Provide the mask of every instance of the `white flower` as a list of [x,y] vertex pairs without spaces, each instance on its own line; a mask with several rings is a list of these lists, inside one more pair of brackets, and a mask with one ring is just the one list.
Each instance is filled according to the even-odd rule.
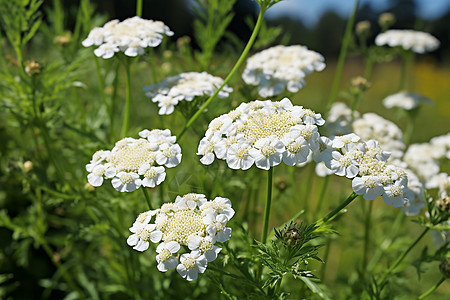
[[421,95],[416,93],[402,92],[390,95],[383,99],[382,103],[385,107],[389,109],[394,107],[398,107],[407,110],[411,110],[416,108],[424,104],[428,104],[429,105],[433,104],[433,101]]
[[267,170],[271,167],[275,166],[281,163],[283,154],[285,148],[282,142],[275,136],[272,136],[267,138],[263,138],[259,140],[254,144],[254,148],[250,149],[249,153],[254,159],[256,164],[259,168]]
[[233,208],[232,207],[231,202],[229,199],[221,197],[217,197],[213,200],[208,202],[206,202],[199,206],[202,211],[203,215],[211,214],[224,215],[229,220],[234,216],[235,212]]
[[245,82],[250,85],[258,85],[258,92],[261,97],[270,97],[276,95],[281,94],[286,87],[289,92],[298,92],[305,84],[305,75],[316,71],[322,71],[325,67],[324,58],[319,53],[309,50],[305,47],[300,45],[286,46],[280,45],[264,50],[248,58],[246,67],[242,75]]
[[317,175],[321,177],[325,177],[329,175],[333,174],[333,171],[328,168],[324,163],[325,162],[320,162],[316,164],[315,171]]
[[89,47],[93,45],[100,46],[94,50],[94,54],[105,59],[110,58],[117,52],[122,51],[125,55],[133,57],[144,53],[144,49],[148,47],[155,47],[159,45],[163,38],[163,34],[170,36],[174,33],[163,23],[159,21],[147,20],[135,16],[127,19],[121,22],[114,20],[110,21],[100,28],[98,27],[92,29],[87,38],[81,43],[85,47]]
[[[189,72],[187,73],[182,73],[178,75],[166,78],[160,83],[144,87],[147,97],[152,98],[152,102],[158,102],[158,106],[162,108],[158,111],[160,115],[166,115],[171,114],[174,110],[174,106],[178,104],[181,101],[191,101],[196,97],[202,96],[204,95],[209,96],[213,95],[216,91],[223,83],[223,79],[209,74],[205,72],[200,73],[194,72]],[[221,98],[226,98],[233,90],[230,86],[225,85],[218,95]]]
[[172,255],[176,253],[180,250],[180,246],[177,242],[173,241],[171,241],[166,243],[162,242],[157,246],[156,251],[159,254],[155,257],[158,263],[157,267],[159,271],[164,272],[171,270],[176,268],[178,264],[178,259]]
[[222,248],[219,247],[214,245],[215,241],[214,237],[208,236],[204,237],[196,236],[195,236],[190,239],[188,246],[190,250],[200,250],[203,255],[204,255],[208,262],[214,261],[217,257]]
[[246,170],[250,168],[254,164],[255,160],[250,154],[250,149],[253,149],[246,143],[242,142],[242,143],[233,144],[233,145],[229,147],[226,158],[226,161],[229,167],[233,169],[239,169]]
[[337,149],[343,148],[352,143],[355,143],[359,141],[360,139],[361,138],[357,135],[353,133],[352,133],[341,136],[337,136],[333,139],[332,143],[332,147],[335,148],[339,148]]
[[176,267],[177,271],[182,277],[189,281],[194,280],[198,278],[198,273],[204,273],[206,269],[207,265],[207,260],[205,256],[201,254],[201,251],[195,250],[190,253],[182,254],[180,258],[180,264]]
[[161,165],[164,165],[169,168],[177,166],[180,163],[182,155],[180,146],[178,144],[172,145],[164,144],[160,146],[160,150],[157,154],[156,158],[156,162]]
[[184,195],[183,197],[177,196],[177,197],[175,201],[175,205],[176,205],[183,208],[186,207],[190,209],[194,209],[198,207],[203,210],[201,207],[206,203],[209,203],[206,198],[204,194],[189,193],[189,194]]
[[352,180],[352,187],[355,193],[359,195],[363,195],[364,200],[372,200],[377,197],[382,195],[384,191],[383,187],[378,177],[374,176],[363,176],[361,177],[357,177]]
[[166,176],[165,170],[164,167],[159,166],[157,167],[150,166],[150,164],[144,164],[139,168],[138,173],[139,175],[143,175],[144,177],[142,180],[142,185],[146,187],[150,187],[152,188],[159,184],[163,182]]
[[352,125],[353,131],[364,140],[376,140],[383,149],[391,152],[391,157],[394,159],[402,158],[405,147],[402,136],[403,135],[401,129],[394,123],[374,113],[366,113],[360,118],[355,119]]
[[353,178],[357,175],[358,175],[359,170],[356,162],[351,152],[347,152],[347,153],[343,155],[337,151],[333,151],[332,154],[331,166],[331,170],[333,170],[335,174],[341,176],[345,176],[348,178]]
[[225,215],[221,214],[217,215],[218,214],[207,214],[204,218],[203,220],[205,224],[207,224],[206,232],[211,236],[215,238],[217,241],[222,243],[228,240],[231,236],[231,228],[227,227],[225,227],[228,220],[228,219]]
[[116,174],[116,175],[111,181],[111,182],[113,186],[117,191],[124,192],[131,192],[139,188],[142,184],[142,180],[140,179],[138,174],[133,172],[123,172],[123,171]]
[[325,126],[327,132],[330,137],[340,135],[344,135],[352,132],[352,121],[360,116],[357,111],[353,111],[345,104],[341,102],[335,102],[330,109],[329,114],[328,112],[327,122]]
[[385,203],[389,205],[393,205],[395,207],[400,207],[404,206],[406,199],[404,193],[405,186],[402,183],[400,179],[393,184],[389,184],[385,186],[384,187],[383,199]]
[[128,237],[127,242],[128,246],[134,246],[133,249],[141,252],[147,250],[149,246],[149,240],[151,240],[154,244],[160,241],[162,237],[162,232],[156,229],[156,224],[147,224],[139,222],[135,222],[131,228],[129,229],[133,234]]
[[423,53],[433,51],[439,47],[440,43],[435,37],[428,33],[419,31],[407,30],[388,30],[382,33],[381,33],[375,38],[375,42],[377,46],[387,45],[391,47],[395,47],[399,46],[406,50],[412,49],[411,50],[416,53]]
[[139,133],[142,138],[138,139],[127,137],[115,143],[115,147],[110,151],[101,150],[96,152],[89,164],[86,165],[86,170],[91,173],[86,176],[90,184],[94,186],[99,186],[103,184],[105,178],[108,179],[112,178],[111,182],[115,189],[122,192],[130,192],[135,190],[142,185],[146,187],[154,187],[162,183],[166,176],[165,170],[161,163],[168,167],[173,167],[180,163],[181,157],[181,149],[178,144],[174,144],[176,140],[176,136],[171,136],[170,130],[156,130],[144,130]]
[[327,168],[330,169],[331,167],[330,162],[331,164],[332,154],[334,148],[332,147],[333,141],[328,138],[329,137],[327,137],[323,136],[319,137],[318,142],[319,147],[312,152],[312,157],[313,159],[316,163],[323,162],[325,163]]
[[427,189],[439,188],[439,196],[441,197],[448,196],[450,193],[450,176],[446,173],[442,172],[434,176],[427,181],[425,185]]
[[283,143],[285,147],[286,151],[283,152],[283,161],[286,165],[293,166],[307,161],[308,156],[310,152],[310,148],[307,142],[302,136],[295,137],[295,139],[291,137],[287,137],[283,139]]

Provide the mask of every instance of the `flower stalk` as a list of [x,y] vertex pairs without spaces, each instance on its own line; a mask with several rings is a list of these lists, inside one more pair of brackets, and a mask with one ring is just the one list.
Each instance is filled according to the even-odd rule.
[[385,283],[385,282],[387,278],[398,266],[403,260],[406,256],[417,244],[422,238],[429,230],[429,228],[425,228],[424,230],[418,238],[411,244],[409,248],[405,250],[402,254],[391,266],[384,274],[378,282],[377,281],[378,286],[380,286]]
[[271,204],[272,190],[272,186],[273,168],[268,169],[267,186],[267,195],[265,206],[264,219],[262,236],[261,240],[263,244],[265,244],[267,240],[268,225],[269,221],[270,212]]
[[179,141],[186,131],[217,96],[221,90],[222,90],[232,77],[237,71],[243,63],[255,41],[264,19],[263,17],[265,13],[266,8],[261,7],[256,24],[255,25],[253,32],[247,44],[238,60],[220,87],[216,91],[213,95],[208,98],[205,102],[198,110],[189,120],[185,125],[182,131],[177,136]]
[[322,225],[331,220],[343,209],[348,205],[355,199],[359,196],[354,192],[351,193],[348,198],[341,203],[333,210],[324,217],[318,220],[316,223],[318,226]]
[[353,27],[356,18],[356,14],[358,10],[359,6],[360,0],[356,0],[352,14],[347,24],[344,35],[342,45],[339,56],[335,75],[332,86],[330,96],[328,100],[328,107],[331,107],[337,96],[340,81],[347,52],[351,39]]
[[122,127],[121,137],[125,137],[127,133],[129,125],[130,108],[131,96],[131,81],[130,64],[128,60],[127,59],[124,63],[125,70],[126,74],[126,99],[124,111],[124,117]]
[[427,291],[421,295],[416,299],[421,300],[426,298],[438,288],[446,279],[445,275],[444,277],[443,275],[438,282]]

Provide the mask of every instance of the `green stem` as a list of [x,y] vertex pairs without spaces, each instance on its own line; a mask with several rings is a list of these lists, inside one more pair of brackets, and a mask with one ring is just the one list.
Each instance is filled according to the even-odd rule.
[[262,237],[261,239],[263,244],[265,244],[267,240],[267,236],[269,219],[271,203],[272,191],[272,185],[273,169],[272,167],[268,169],[267,186],[267,196],[265,206],[264,219]]
[[238,60],[228,75],[225,79],[223,83],[216,91],[213,95],[208,98],[205,102],[198,110],[189,120],[185,125],[185,126],[179,135],[176,136],[179,141],[186,131],[195,121],[200,115],[217,96],[219,93],[237,71],[243,63],[255,41],[264,19],[263,17],[266,10],[265,8],[261,8],[258,17],[255,27],[251,36],[247,44]]
[[410,63],[412,61],[413,55],[412,51],[406,50],[402,52],[402,60],[401,71],[399,87],[399,91],[401,91],[405,89],[407,81],[407,75]]
[[368,253],[369,246],[370,240],[371,217],[372,215],[373,201],[370,201],[368,210],[366,214],[365,223],[364,247],[363,257],[362,268],[363,274],[367,273],[365,271],[367,267]]
[[152,210],[152,207],[149,195],[147,191],[146,187],[143,187],[141,188],[144,194],[147,204],[149,208],[149,210]]
[[445,275],[444,277],[443,275],[438,282],[426,292],[421,295],[417,298],[418,300],[425,299],[427,297],[439,287],[446,279]]
[[121,137],[125,137],[128,131],[129,121],[130,112],[131,92],[131,79],[130,68],[130,64],[128,60],[127,59],[124,63],[126,74],[126,99],[124,113],[124,117],[123,121]]
[[96,68],[96,71],[98,79],[100,93],[101,99],[103,103],[108,110],[109,113],[108,103],[107,105],[105,90],[105,83],[103,75],[101,72],[101,68],[100,66],[99,59],[94,53],[94,60]]
[[325,252],[323,256],[323,260],[324,262],[320,270],[320,277],[319,277],[323,283],[325,281],[326,269],[327,264],[330,251],[331,245],[332,240],[329,237],[326,242],[325,248]]
[[325,193],[326,192],[330,176],[326,176],[324,179],[321,189],[320,196],[319,194],[319,199],[316,206],[315,211],[313,215],[313,219],[317,219],[316,218],[320,211],[322,207],[323,202]]
[[330,95],[328,102],[328,108],[331,107],[337,96],[340,81],[342,74],[344,64],[348,48],[351,40],[352,32],[353,27],[358,9],[360,0],[356,0],[352,14],[347,24],[344,35],[342,45],[340,52],[336,69],[335,77],[334,78]]
[[81,299],[85,299],[83,294],[79,288],[75,283],[70,274],[70,273],[67,272],[65,268],[60,262],[55,260],[55,255],[51,248],[47,243],[44,238],[45,237],[39,237],[39,243],[43,248],[46,253],[49,257],[60,273],[71,289],[72,290],[76,292]]
[[406,256],[416,245],[429,230],[429,228],[425,228],[424,230],[418,238],[411,244],[409,248],[405,250],[402,254],[394,263],[384,274],[381,279],[377,282],[378,286],[380,286],[385,282],[387,278],[392,272],[403,260]]
[[143,4],[143,0],[137,0],[136,3],[136,16],[141,17],[142,17]]
[[358,197],[358,195],[354,192],[351,193],[348,198],[341,203],[333,210],[324,217],[318,220],[316,223],[319,226],[329,221],[334,218],[334,216],[338,214],[341,210],[351,203],[354,199]]
[[309,169],[310,167],[310,173],[307,180],[307,184],[304,195],[303,196],[303,208],[305,211],[305,220],[308,224],[308,216],[310,212],[309,209],[309,200],[312,189],[313,183],[313,178],[315,178],[314,174],[315,172],[315,168],[313,164],[310,164]]

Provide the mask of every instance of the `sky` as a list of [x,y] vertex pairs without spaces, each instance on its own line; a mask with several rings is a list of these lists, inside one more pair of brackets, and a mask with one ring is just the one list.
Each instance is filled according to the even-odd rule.
[[[344,17],[348,17],[352,10],[356,0],[283,0],[270,8],[266,13],[266,17],[270,19],[281,16],[286,16],[295,18],[298,17],[307,25],[313,26],[319,20],[321,15],[328,10],[332,10]],[[444,14],[450,9],[450,0],[415,0],[418,8],[418,15],[424,19],[432,19],[441,17]],[[381,13],[385,11],[389,6],[390,0],[360,0],[360,6],[368,2],[372,7]]]

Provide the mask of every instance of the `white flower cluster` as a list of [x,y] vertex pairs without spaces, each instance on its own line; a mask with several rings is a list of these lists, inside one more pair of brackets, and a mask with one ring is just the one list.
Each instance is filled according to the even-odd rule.
[[376,140],[363,141],[356,134],[353,133],[341,136],[337,136],[332,139],[322,138],[326,143],[321,152],[323,162],[334,174],[352,179],[352,187],[354,192],[359,195],[363,195],[363,199],[372,200],[381,195],[386,204],[396,207],[401,207],[408,201],[407,196],[407,190],[408,180],[406,172],[401,168],[387,163],[390,153],[383,151]]
[[438,188],[440,196],[450,195],[450,178],[448,174],[444,172],[441,172],[441,161],[450,159],[450,133],[445,134],[447,135],[438,136],[431,139],[429,143],[412,144],[408,148],[403,158],[404,161],[408,166],[412,170],[416,173],[421,181],[424,182],[427,189],[431,189]]
[[176,137],[172,136],[169,129],[161,130],[156,129],[152,130],[144,130],[139,133],[140,139],[136,139],[127,137],[117,142],[112,150],[99,150],[94,154],[90,163],[86,165],[86,170],[90,172],[87,176],[88,181],[92,186],[97,187],[102,185],[105,178],[110,179],[113,186],[117,191],[124,192],[131,192],[139,188],[141,185],[145,187],[154,187],[164,181],[166,175],[164,166],[169,168],[177,166],[180,163],[182,155],[180,146],[176,143]]
[[242,75],[243,80],[250,85],[258,85],[258,92],[261,97],[271,97],[282,93],[285,88],[291,92],[298,92],[305,84],[305,76],[315,71],[322,71],[325,67],[324,59],[322,55],[316,52],[307,49],[307,47],[298,45],[288,46],[279,45],[274,47],[264,50],[248,58],[246,67]]
[[335,102],[332,106],[329,113],[325,127],[327,135],[332,136],[354,133],[361,137],[361,139],[366,141],[375,139],[384,150],[391,152],[391,159],[396,158],[402,158],[405,147],[403,140],[403,134],[400,128],[394,123],[374,113],[366,113],[361,116],[358,111],[353,111],[353,118],[351,109],[345,104],[341,102]]
[[203,164],[208,165],[214,161],[215,157],[225,160],[230,168],[246,170],[254,164],[259,168],[266,170],[283,162],[290,166],[298,165],[306,161],[311,151],[316,152],[320,150],[320,138],[317,127],[325,123],[321,115],[300,106],[294,106],[287,97],[278,102],[256,100],[248,103],[242,103],[234,110],[211,121],[206,132],[199,145],[197,154],[203,156],[200,160]]
[[100,46],[94,50],[94,54],[105,59],[113,57],[116,52],[122,51],[125,55],[133,57],[143,54],[145,48],[158,46],[161,42],[164,34],[171,37],[174,33],[161,21],[146,20],[136,16],[128,19],[121,22],[114,20],[108,22],[102,27],[97,27],[91,30],[87,38],[81,43],[85,47],[89,47],[93,45]]
[[404,92],[394,94],[390,95],[383,99],[382,103],[385,107],[389,109],[394,107],[398,107],[407,110],[411,110],[416,108],[424,104],[429,104],[427,105],[433,104],[433,101],[421,95],[416,93]]
[[344,135],[352,132],[352,121],[360,117],[359,111],[352,111],[345,103],[339,102],[334,102],[329,111],[326,124],[325,125],[325,129],[328,136]]
[[[151,98],[153,102],[157,102],[160,108],[159,113],[161,115],[170,115],[174,110],[174,106],[178,104],[181,101],[191,101],[196,97],[206,95],[210,96],[214,94],[219,87],[223,84],[223,79],[209,74],[205,72],[200,73],[196,72],[187,72],[175,76],[169,77],[159,83],[144,87],[144,91],[146,92],[146,96]],[[223,89],[217,94],[221,98],[226,98],[234,90],[226,84]]]
[[402,157],[406,146],[403,141],[403,135],[401,129],[394,123],[374,113],[365,113],[361,117],[354,120],[352,124],[353,132],[366,141],[371,140],[375,140],[379,142],[380,146],[385,150],[391,152],[391,159],[396,158],[400,158]]
[[387,45],[391,47],[395,47],[399,46],[406,50],[411,49],[413,52],[422,54],[426,52],[434,51],[438,48],[440,44],[439,40],[430,34],[425,32],[410,30],[386,30],[388,31],[378,34],[375,40],[376,45],[380,46]]
[[[233,217],[234,213],[230,199],[217,197],[209,202],[203,194],[190,193],[182,197],[178,196],[174,203],[166,203],[159,209],[148,211],[140,214],[130,229],[132,233],[127,240],[127,244],[131,246],[136,250],[141,252],[147,250],[149,246],[149,241],[159,244],[156,249],[157,254],[156,258],[158,271],[164,272],[176,268],[179,274],[188,281],[197,279],[199,273],[206,271],[207,263],[215,260],[222,248],[215,245],[216,242],[222,243],[227,241],[231,236],[231,228],[226,227],[228,221]],[[178,255],[181,246],[187,247],[191,252]]]

